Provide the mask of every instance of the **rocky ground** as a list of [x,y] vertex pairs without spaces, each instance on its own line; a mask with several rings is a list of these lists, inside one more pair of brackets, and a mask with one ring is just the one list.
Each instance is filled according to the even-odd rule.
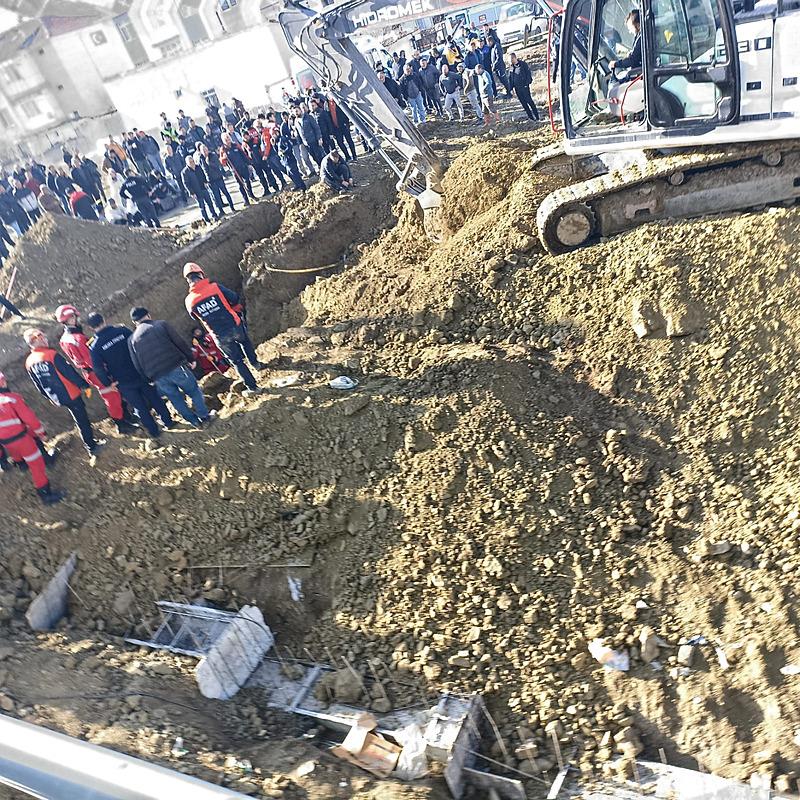
[[[409,199],[381,211],[362,230],[389,226],[372,244],[352,248],[344,238],[329,253],[346,267],[312,285],[282,311],[282,333],[260,345],[267,394],[246,400],[225,380],[205,387],[220,409],[220,421],[207,432],[177,431],[157,450],[135,439],[114,439],[93,471],[70,440],[54,477],[71,495],[57,512],[31,507],[25,476],[2,476],[0,501],[6,513],[0,585],[5,631],[0,666],[4,710],[267,797],[446,797],[436,778],[423,785],[380,784],[341,766],[305,740],[295,722],[269,711],[251,689],[223,705],[200,700],[192,681],[190,659],[132,650],[119,637],[155,624],[154,599],[205,599],[224,608],[257,601],[275,632],[281,654],[353,665],[366,676],[378,672],[398,707],[445,690],[482,691],[502,733],[492,755],[533,776],[526,784],[532,798],[554,777],[553,734],[588,779],[611,768],[624,777],[637,753],[746,780],[754,773],[769,775],[775,787],[796,789],[800,720],[794,665],[799,665],[796,578],[800,566],[797,414],[798,280],[794,262],[800,211],[790,209],[645,227],[564,257],[547,256],[535,236],[536,205],[567,176],[545,175],[529,166],[533,151],[552,139],[544,130],[511,125],[475,137],[445,126],[431,133],[453,161],[445,179],[447,242],[432,246]],[[32,636],[20,619],[30,597],[68,552],[80,551],[70,620],[54,634]],[[295,228],[252,246],[246,265],[251,305],[264,303],[258,270],[303,260],[285,247]],[[589,651],[598,641],[629,660],[629,671],[605,671]],[[313,218],[320,236],[348,213],[323,206]],[[337,392],[326,383],[344,373],[361,382],[352,393]],[[302,579],[304,600],[292,601],[286,574]],[[189,754],[172,754],[176,735],[182,735]],[[295,767],[311,758],[316,769],[301,777]]]

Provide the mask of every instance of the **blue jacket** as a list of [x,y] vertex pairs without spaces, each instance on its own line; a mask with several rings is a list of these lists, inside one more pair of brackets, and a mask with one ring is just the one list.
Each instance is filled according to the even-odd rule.
[[480,49],[471,50],[465,55],[464,62],[465,69],[469,69],[473,70],[479,64],[483,64],[483,55]]
[[121,386],[140,386],[144,384],[144,380],[134,365],[129,351],[128,340],[133,332],[125,326],[108,326],[97,332],[90,346],[93,370],[104,385],[108,386],[115,381]]

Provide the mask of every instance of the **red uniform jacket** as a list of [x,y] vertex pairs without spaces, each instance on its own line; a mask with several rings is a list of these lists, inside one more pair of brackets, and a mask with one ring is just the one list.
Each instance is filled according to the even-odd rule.
[[78,326],[66,327],[60,339],[60,346],[64,354],[77,369],[87,372],[92,372],[92,364],[91,353],[88,346],[88,338]]
[[22,396],[7,389],[0,389],[0,445],[9,444],[27,434],[40,438],[44,436],[44,427],[34,412],[26,403]]
[[192,357],[195,362],[204,375],[214,372],[225,373],[229,368],[229,364],[225,359],[224,355],[210,337],[206,335],[199,340],[195,339],[193,343],[192,352]]

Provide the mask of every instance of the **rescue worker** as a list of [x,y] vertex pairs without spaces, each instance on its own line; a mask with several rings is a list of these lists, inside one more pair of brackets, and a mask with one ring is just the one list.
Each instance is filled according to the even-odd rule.
[[192,358],[201,377],[214,372],[221,374],[226,373],[231,367],[208,333],[198,326],[192,329]]
[[46,471],[45,449],[42,443],[45,432],[44,427],[34,412],[27,404],[22,396],[9,390],[5,375],[0,371],[0,467],[7,465],[9,460],[19,466],[24,465],[29,472],[34,485],[41,500],[46,506],[60,502],[65,497],[62,493],[52,489]]
[[162,432],[151,414],[153,410],[157,413],[166,429],[172,429],[175,424],[164,402],[151,384],[144,380],[136,368],[131,357],[128,344],[132,331],[124,325],[114,326],[108,324],[100,313],[94,312],[87,317],[87,324],[95,330],[95,335],[89,347],[91,355],[93,371],[104,386],[114,386],[135,411],[141,423],[153,439],[159,438]]
[[78,371],[50,346],[44,333],[40,329],[30,328],[23,332],[23,337],[31,352],[26,361],[26,369],[37,390],[54,405],[66,408],[74,420],[86,450],[92,456],[97,454],[105,442],[96,440],[80,391],[91,387]]
[[189,262],[184,266],[183,275],[189,286],[189,291],[185,301],[186,309],[190,315],[204,326],[225,356],[234,367],[246,386],[245,394],[254,394],[260,391],[255,379],[245,362],[245,357],[256,370],[263,370],[267,366],[259,361],[247,332],[243,314],[243,308],[239,295],[223,286],[207,279],[202,268],[197,263]]
[[135,427],[126,419],[121,395],[114,386],[104,386],[92,369],[92,358],[88,343],[88,338],[79,324],[79,312],[75,306],[67,304],[57,307],[55,318],[65,326],[59,343],[62,351],[66,357],[83,376],[86,381],[98,390],[101,399],[120,434],[135,433]]

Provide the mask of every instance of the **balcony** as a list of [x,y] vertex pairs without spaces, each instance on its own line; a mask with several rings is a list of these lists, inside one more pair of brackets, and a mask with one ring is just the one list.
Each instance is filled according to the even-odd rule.
[[8,74],[9,67],[5,67],[0,72],[0,76],[3,82],[3,92],[9,100],[17,100],[27,95],[38,91],[45,87],[46,83],[44,76],[40,73],[30,74],[21,76],[19,72]]

